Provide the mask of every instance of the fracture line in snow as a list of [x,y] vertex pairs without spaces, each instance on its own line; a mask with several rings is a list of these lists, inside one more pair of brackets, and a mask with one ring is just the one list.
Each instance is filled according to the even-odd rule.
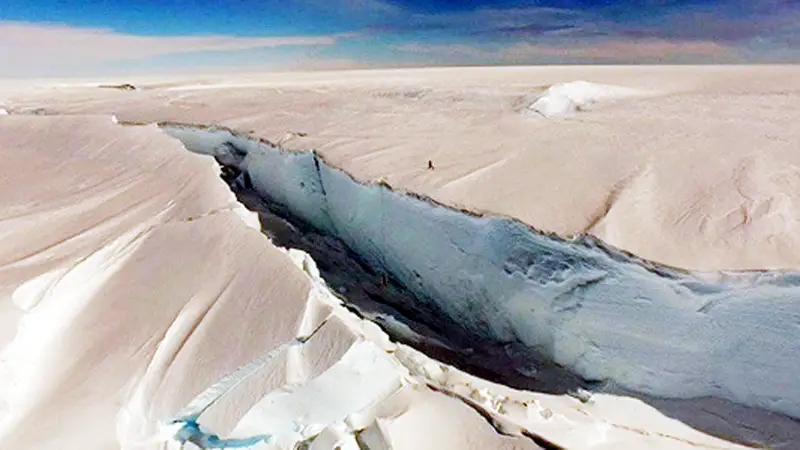
[[291,347],[304,344],[316,334],[327,322],[329,318],[325,318],[310,334],[298,337],[279,346],[258,357],[249,363],[242,366],[235,371],[227,375],[198,395],[178,414],[179,418],[174,422],[196,420],[220,399],[233,390],[268,363],[283,352]]
[[288,349],[295,346],[305,344],[326,324],[329,318],[324,318],[314,330],[307,334],[296,338],[272,349],[224,377],[196,396],[183,410],[178,413],[178,418],[172,421],[171,424],[184,424],[173,437],[183,445],[187,442],[191,442],[201,448],[241,448],[254,445],[259,442],[268,440],[269,436],[258,436],[242,439],[221,439],[216,435],[203,432],[197,421],[200,416],[223,397],[229,393],[271,361]]

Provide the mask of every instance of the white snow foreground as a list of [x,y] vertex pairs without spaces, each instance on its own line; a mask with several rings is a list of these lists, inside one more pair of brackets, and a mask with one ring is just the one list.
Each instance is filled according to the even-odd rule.
[[[535,436],[569,449],[664,448],[741,448],[704,434],[633,398],[595,393],[585,404],[575,398],[520,391],[475,378],[389,340],[377,325],[353,316],[329,293],[311,259],[299,251],[276,249],[258,230],[258,219],[238,205],[209,158],[193,155],[152,126],[122,127],[104,117],[11,116],[0,121],[4,162],[13,168],[0,181],[0,237],[0,295],[14,301],[0,304],[2,413],[0,441],[5,449],[162,449],[165,443],[175,448],[184,407],[210,386],[224,395],[198,418],[204,430],[225,440],[269,436],[260,448],[284,448],[305,439],[311,449],[358,448],[403,450],[480,449],[536,449]],[[450,223],[440,219],[423,229],[432,234],[423,244],[431,253],[409,262],[432,264],[425,274],[426,290],[438,285],[430,278],[450,266],[471,275],[477,260],[464,251],[455,260],[436,245],[447,244],[436,229]],[[369,245],[385,246],[388,262],[402,268],[401,242],[360,227],[368,225],[369,212],[350,207],[336,221],[351,216],[353,239],[373,236],[355,249],[370,256]],[[288,155],[327,177],[337,173],[309,155],[275,153],[275,176],[284,176],[287,186],[315,180],[279,163]],[[474,238],[469,220],[456,215],[446,231],[461,248],[491,255],[500,250]],[[496,308],[497,322],[487,321],[486,338],[495,338],[507,312],[483,298],[466,298],[450,307],[486,320],[487,308]],[[409,225],[407,232],[419,240],[425,212],[432,208],[448,219],[451,212],[425,206],[419,210],[402,210],[385,223]],[[439,288],[446,296],[485,282],[491,296],[501,292],[491,277],[515,279],[491,272],[459,289],[460,277]],[[635,341],[639,335],[623,320],[626,304],[612,303],[620,317],[600,316],[595,323],[607,333],[619,324]],[[266,352],[320,328],[304,345],[289,345],[283,353],[248,364]],[[247,367],[248,376],[232,390],[216,384],[237,367]],[[304,184],[310,188],[364,189],[339,173],[339,184]],[[370,186],[364,193],[384,193],[370,204],[397,207],[392,193]],[[303,199],[303,185],[297,186],[295,201]],[[397,195],[406,205],[424,203]],[[489,226],[485,237],[503,237]],[[667,304],[660,319],[669,319],[672,310]],[[252,156],[225,153],[235,160]],[[517,291],[527,305],[529,293]],[[29,183],[34,176],[48,183]],[[662,349],[649,342],[652,353]]]
[[[610,380],[625,391],[672,399],[712,397],[800,418],[800,385],[794,381],[793,370],[800,361],[800,328],[794,326],[800,316],[800,303],[796,302],[800,277],[790,272],[691,274],[642,261],[605,246],[590,238],[567,241],[540,234],[517,222],[499,217],[473,217],[374,185],[360,184],[338,169],[329,166],[313,153],[288,152],[225,130],[168,125],[163,129],[183,142],[189,150],[216,156],[221,162],[246,170],[256,191],[288,209],[291,214],[340,239],[372,265],[386,270],[411,290],[435,301],[436,307],[477,336],[500,342],[518,342],[588,380]],[[518,370],[537,376],[536,360]],[[726,417],[733,425],[741,418]]]
[[[473,377],[434,360],[404,345],[391,342],[380,328],[346,310],[318,276],[313,260],[303,252],[288,250],[292,260],[315,282],[307,302],[328,305],[330,313],[317,328],[322,331],[330,324],[339,324],[359,337],[341,359],[320,375],[305,382],[286,385],[263,396],[240,420],[228,437],[212,440],[213,444],[205,448],[220,448],[348,450],[531,449],[541,448],[537,443],[548,442],[549,448],[612,449],[621,447],[665,449],[682,448],[732,449],[741,447],[700,434],[675,420],[661,418],[655,410],[636,400],[598,394],[585,403],[573,398],[518,391]],[[257,358],[255,367],[250,364],[215,383],[178,416],[178,420],[197,419],[197,412],[242,380],[237,374],[252,375],[261,365]],[[171,440],[169,448],[199,448],[191,444]],[[489,419],[468,418],[463,405]],[[177,435],[174,425],[165,425],[162,436]],[[490,428],[500,440],[487,439],[484,435]],[[458,430],[455,435],[448,432],[450,426]],[[207,391],[217,394],[206,398]],[[311,336],[310,345],[318,338]]]
[[[258,218],[245,211],[218,177],[218,169],[210,158],[194,155],[153,126],[122,127],[102,116],[11,116],[0,119],[4,163],[12,169],[0,181],[0,237],[0,295],[8,300],[0,305],[0,407],[0,440],[4,449],[59,450],[76,448],[137,450],[176,447],[182,423],[170,424],[197,395],[238,367],[245,367],[263,353],[321,328],[303,346],[293,345],[237,384],[199,417],[202,429],[225,440],[271,434],[276,444],[259,444],[273,449],[318,434],[308,448],[327,450],[356,441],[361,448],[402,450],[485,449],[537,449],[529,435],[539,435],[561,446],[579,449],[736,447],[667,418],[641,401],[597,394],[586,404],[573,398],[517,391],[474,378],[401,345],[390,343],[377,325],[357,318],[331,300],[310,258],[297,251],[280,251],[257,230]],[[48,183],[29,183],[34,176]]]
[[530,105],[529,109],[549,118],[567,116],[571,115],[590,107],[599,102],[641,96],[645,94],[638,90],[624,87],[600,84],[583,81],[574,81],[572,82],[554,84],[547,89],[543,95]]
[[[379,406],[378,425],[369,423],[359,439],[369,440],[379,425],[394,449],[441,448],[537,448],[528,438],[500,435],[472,407],[418,384],[398,381],[405,373],[392,355],[393,347],[374,324],[360,322],[339,306],[324,303],[312,261],[295,251],[281,251],[246,223],[252,215],[244,211],[218,176],[218,168],[210,158],[193,155],[155,127],[120,127],[103,116],[38,117],[11,116],[0,120],[0,142],[9,172],[0,181],[0,237],[0,295],[7,301],[0,304],[0,440],[2,447],[37,450],[85,448],[96,450],[127,449],[164,449],[183,428],[173,422],[192,398],[236,367],[246,366],[251,374],[229,390],[200,417],[204,428],[226,437],[238,426],[270,412],[257,400],[282,387],[285,394],[315,389],[316,394],[329,393],[334,404],[319,401],[317,413],[259,425],[285,444],[323,430],[313,448],[333,448],[342,420],[354,421],[363,408]],[[312,333],[314,338],[279,353],[261,370],[252,370],[271,358],[247,365],[265,351]],[[341,382],[361,380],[348,391],[363,394],[352,403],[336,401]],[[48,183],[29,183],[32,176],[47,179]]]

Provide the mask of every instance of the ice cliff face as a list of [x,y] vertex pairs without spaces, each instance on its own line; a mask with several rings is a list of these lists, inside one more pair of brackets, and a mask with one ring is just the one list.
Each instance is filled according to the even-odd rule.
[[274,146],[221,129],[166,124],[161,127],[192,151],[215,156],[222,164],[243,171],[239,181],[252,186],[261,196],[317,231],[339,239],[373,270],[387,275],[428,304],[419,306],[441,313],[442,324],[428,323],[432,328],[458,326],[479,340],[507,343],[514,352],[522,351],[529,366],[521,369],[532,377],[550,377],[552,383],[570,387],[573,375],[588,381],[609,381],[626,391],[677,399],[711,396],[800,418],[800,387],[794,375],[800,359],[800,274],[782,272],[693,274],[647,262],[609,247],[591,237],[564,239],[543,233],[505,217],[481,217],[439,205],[429,199],[393,191],[385,185],[359,183],[312,152],[286,152]]

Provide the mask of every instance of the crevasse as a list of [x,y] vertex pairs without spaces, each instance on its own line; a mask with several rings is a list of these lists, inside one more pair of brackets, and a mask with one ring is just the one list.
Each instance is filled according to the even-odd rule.
[[530,365],[525,370],[533,377],[549,377],[554,382],[570,383],[572,374],[589,381],[609,381],[625,390],[655,396],[680,399],[711,396],[800,418],[800,386],[794,374],[800,360],[800,272],[691,273],[649,262],[610,247],[592,237],[563,238],[538,231],[512,218],[475,215],[447,207],[421,196],[394,191],[384,184],[360,183],[313,152],[291,152],[222,128],[164,124],[162,128],[192,151],[215,156],[221,164],[242,171],[242,178],[262,196],[321,233],[338,238],[370,267],[389,276],[428,304],[420,306],[440,313],[441,327],[458,326],[476,339],[506,343],[525,354]]

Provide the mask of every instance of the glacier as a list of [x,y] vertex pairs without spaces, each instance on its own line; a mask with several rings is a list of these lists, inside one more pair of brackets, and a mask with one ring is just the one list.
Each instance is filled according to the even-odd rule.
[[509,217],[480,215],[447,206],[416,194],[396,191],[384,182],[360,182],[330,164],[317,151],[287,151],[267,141],[254,139],[222,127],[161,123],[161,128],[194,152],[214,156],[242,187],[251,188],[278,210],[317,233],[339,240],[377,275],[408,290],[419,304],[391,306],[426,311],[417,318],[445,340],[452,332],[464,337],[461,347],[491,342],[525,364],[514,369],[527,377],[543,381],[545,390],[560,393],[582,387],[670,399],[711,397],[800,419],[800,386],[793,374],[800,360],[800,273],[785,271],[726,272],[705,273],[691,272],[651,262],[611,247],[590,236],[563,237],[545,233]]

